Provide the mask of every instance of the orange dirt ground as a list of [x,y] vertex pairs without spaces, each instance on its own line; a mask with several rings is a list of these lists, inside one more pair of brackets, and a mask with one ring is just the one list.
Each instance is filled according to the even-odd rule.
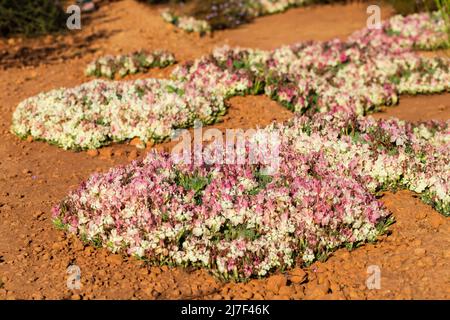
[[[308,299],[450,299],[450,220],[442,216],[408,192],[385,195],[382,200],[396,219],[389,235],[383,236],[377,244],[365,245],[350,252],[345,249],[339,250],[323,263],[316,263],[306,269],[296,268],[285,274],[277,274],[265,279],[240,284],[219,282],[205,270],[145,266],[136,260],[114,255],[103,249],[95,249],[52,227],[50,208],[89,175],[143,156],[145,152],[127,144],[115,145],[90,153],[65,151],[41,142],[21,141],[9,132],[12,112],[20,101],[39,92],[62,86],[74,86],[89,80],[83,74],[84,68],[94,57],[110,53],[114,54],[143,48],[152,49],[160,48],[172,51],[181,62],[206,54],[215,46],[226,44],[267,49],[304,40],[326,40],[335,37],[343,38],[365,25],[367,4],[352,4],[293,9],[285,13],[260,18],[237,29],[218,32],[209,38],[187,34],[162,21],[156,9],[130,0],[125,0],[102,6],[78,32],[23,41],[16,39],[0,42],[0,299]],[[273,120],[284,121],[293,115],[267,97],[233,97],[229,111],[215,128],[245,128],[267,125]],[[450,118],[450,94],[402,98],[399,106],[390,108],[375,117],[397,117],[410,121]],[[74,291],[67,289],[67,266],[77,264],[81,269],[82,289]],[[371,265],[379,266],[381,273],[381,288],[370,290],[366,287],[367,269]],[[153,70],[144,76],[167,77],[172,68]],[[382,17],[390,16],[393,10],[385,6]],[[161,144],[157,149],[169,149],[171,144]]]

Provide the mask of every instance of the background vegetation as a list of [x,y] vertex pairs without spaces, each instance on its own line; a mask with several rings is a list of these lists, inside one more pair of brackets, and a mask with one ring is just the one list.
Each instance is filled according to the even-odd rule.
[[28,36],[33,36],[45,34],[62,30],[65,26],[66,18],[66,14],[60,1],[54,0],[0,0],[0,36],[5,37],[18,34]]
[[[0,37],[6,37],[16,35],[35,36],[59,31],[64,29],[65,26],[66,16],[62,2],[58,0],[0,0]],[[249,7],[249,0],[137,0],[137,1],[152,4],[169,4],[175,10],[177,14],[192,16],[199,19],[208,21],[212,28],[216,30],[219,29],[231,28],[250,21],[254,18],[252,11]],[[393,6],[397,13],[405,15],[417,12],[433,10],[441,10],[444,18],[449,26],[449,18],[450,0],[384,0],[388,3]],[[316,4],[332,3],[337,3],[350,2],[347,0],[312,0]]]
[[[160,4],[165,3],[171,5],[176,14],[183,15],[192,16],[199,19],[208,21],[213,30],[229,28],[235,27],[243,23],[251,21],[254,17],[249,9],[249,0],[156,0],[139,0],[137,1],[153,4]],[[419,12],[436,10],[440,9],[447,12],[448,18],[448,4],[450,0],[385,0],[378,3],[385,2],[391,5],[398,14],[406,15]],[[310,0],[315,4],[327,4],[351,2],[353,0]]]

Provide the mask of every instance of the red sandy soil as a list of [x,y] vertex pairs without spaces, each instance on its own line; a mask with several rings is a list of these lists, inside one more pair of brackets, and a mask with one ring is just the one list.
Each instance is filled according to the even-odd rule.
[[[62,86],[74,86],[89,80],[83,74],[84,66],[96,56],[140,49],[167,49],[175,53],[179,61],[196,58],[209,52],[214,46],[228,44],[268,49],[302,40],[324,40],[347,35],[365,25],[367,4],[353,4],[294,9],[282,14],[259,18],[253,23],[234,30],[218,32],[211,37],[201,38],[194,34],[187,34],[163,22],[157,9],[127,0],[101,7],[80,32],[23,41],[16,39],[0,43],[0,257],[0,299],[176,299],[180,298],[235,299],[450,299],[450,221],[423,203],[410,192],[388,193],[382,199],[397,221],[390,229],[390,234],[382,237],[378,243],[363,246],[350,252],[345,249],[338,250],[325,262],[319,262],[306,269],[296,268],[284,274],[279,273],[268,278],[240,284],[219,282],[205,270],[145,266],[140,262],[85,245],[77,239],[55,229],[51,224],[50,208],[94,171],[102,171],[144,155],[145,151],[128,144],[115,145],[95,151],[78,153],[62,150],[41,142],[21,141],[9,132],[12,112],[20,101],[39,92]],[[230,101],[231,107],[222,122],[214,126],[221,129],[263,126],[274,120],[284,121],[293,115],[267,97],[235,97]],[[386,109],[376,117],[394,116],[410,121],[450,118],[449,94],[402,98],[399,106]],[[67,289],[67,267],[73,264],[80,266],[82,289],[74,291]],[[378,265],[381,272],[381,288],[369,290],[366,285],[367,267]],[[169,69],[153,70],[144,76],[168,77]],[[391,8],[383,8],[384,18],[392,14]],[[169,149],[171,144],[161,144],[157,149]]]

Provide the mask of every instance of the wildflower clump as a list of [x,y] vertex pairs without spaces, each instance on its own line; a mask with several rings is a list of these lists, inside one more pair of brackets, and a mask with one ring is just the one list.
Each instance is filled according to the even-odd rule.
[[175,58],[173,54],[169,52],[161,50],[157,50],[150,52],[142,50],[131,54],[114,56],[110,55],[99,58],[91,62],[87,67],[85,71],[87,76],[102,77],[113,79],[117,73],[121,77],[125,77],[126,75],[146,72],[152,68],[164,68],[175,63]]

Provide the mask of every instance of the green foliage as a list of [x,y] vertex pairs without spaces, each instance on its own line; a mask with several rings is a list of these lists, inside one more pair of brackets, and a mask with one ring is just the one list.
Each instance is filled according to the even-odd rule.
[[421,196],[421,200],[425,203],[431,206],[436,210],[441,213],[446,217],[450,217],[450,205],[435,201],[435,197],[436,195],[427,190],[427,191],[422,194]]
[[201,204],[202,191],[207,187],[211,180],[210,177],[205,177],[201,176],[197,173],[190,175],[179,172],[176,179],[176,183],[180,186],[187,191],[194,191],[194,199],[197,204]]
[[203,190],[208,184],[208,178],[197,175],[186,175],[182,173],[181,172],[178,176],[177,184],[181,186],[186,190],[191,191],[189,190],[194,190],[195,192],[199,192]]
[[255,240],[255,239],[259,238],[259,234],[256,230],[245,225],[236,225],[238,226],[230,227],[224,231],[223,229],[223,237],[226,241],[230,241],[238,239],[247,239],[251,241]]
[[435,0],[436,6],[437,8],[440,12],[445,22],[448,36],[447,47],[449,47],[450,45],[450,0]]
[[258,230],[253,227],[249,227],[248,225],[244,224],[233,225],[231,222],[227,222],[227,223],[223,225],[221,229],[216,232],[211,238],[211,240],[216,242],[224,240],[231,241],[239,239],[246,239],[252,241],[258,239],[261,235]]
[[33,36],[46,34],[59,31],[64,29],[67,16],[60,2],[56,0],[0,0],[0,36],[5,37],[18,34],[28,36]]
[[64,224],[60,218],[55,218],[53,221],[53,223],[56,229],[61,230],[62,230],[62,231],[66,229],[66,225]]
[[175,87],[171,85],[167,85],[167,87],[166,87],[168,92],[171,93],[175,93],[179,95],[179,96],[183,96],[184,94],[185,93],[183,89]]
[[395,223],[395,219],[392,215],[384,219],[377,223],[376,227],[378,236],[379,235],[383,235],[388,233],[389,229],[389,227]]

